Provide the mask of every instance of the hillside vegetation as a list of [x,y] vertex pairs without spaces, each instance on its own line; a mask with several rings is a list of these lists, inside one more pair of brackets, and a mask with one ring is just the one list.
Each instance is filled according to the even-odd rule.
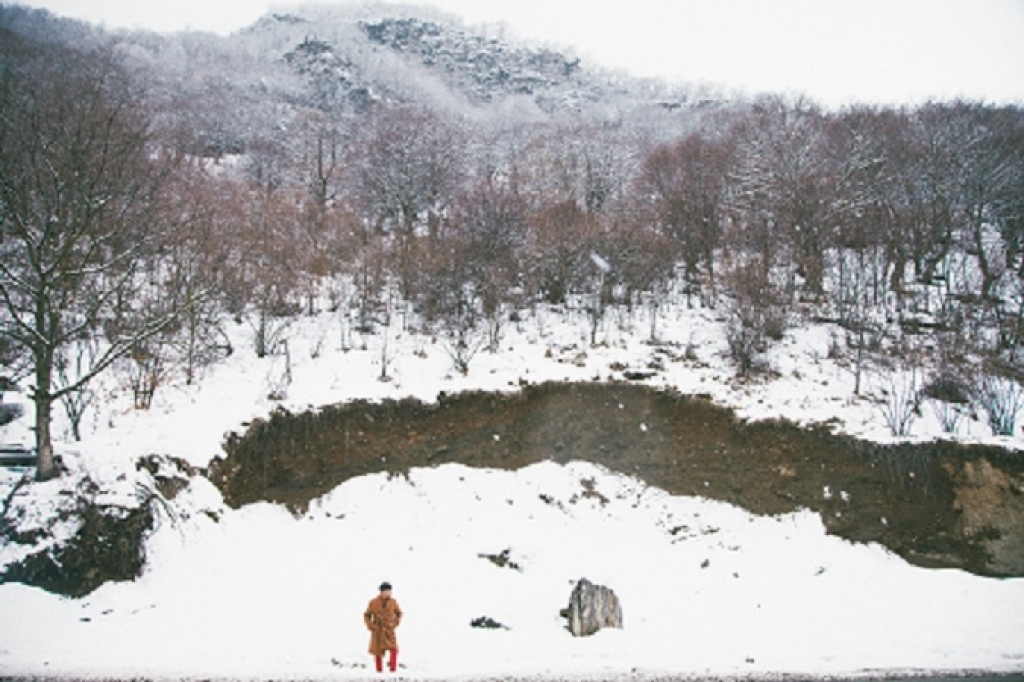
[[[725,101],[695,91],[593,70],[573,56],[475,31],[439,14],[383,16],[381,8],[272,14],[234,35],[115,33],[6,5],[0,12],[3,80],[0,178],[3,242],[0,360],[12,380],[32,379],[42,476],[54,473],[49,423],[61,405],[75,434],[94,399],[93,377],[118,371],[142,410],[167,383],[200,381],[202,369],[235,352],[287,356],[289,329],[299,317],[329,309],[351,330],[384,338],[381,377],[387,379],[387,337],[397,325],[440,340],[458,372],[467,373],[481,350],[496,350],[505,328],[523,312],[544,305],[585,315],[591,345],[601,344],[601,323],[613,311],[646,310],[652,342],[658,342],[658,313],[676,305],[721,311],[735,373],[742,378],[772,372],[770,349],[788,330],[824,320],[835,325],[830,355],[855,375],[854,395],[871,383],[893,436],[907,435],[926,398],[953,436],[967,418],[982,416],[994,435],[1013,435],[1020,404],[1021,279],[1024,273],[1024,117],[1018,107],[957,101],[902,108],[856,106],[829,112],[804,99],[773,97]],[[248,325],[251,339],[239,348],[227,329],[234,322]]]

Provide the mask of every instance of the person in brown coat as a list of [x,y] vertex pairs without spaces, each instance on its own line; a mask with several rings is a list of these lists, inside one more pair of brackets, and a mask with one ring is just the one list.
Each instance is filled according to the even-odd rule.
[[383,672],[383,657],[385,652],[390,651],[390,655],[388,663],[390,672],[395,672],[397,668],[398,645],[396,635],[396,629],[400,624],[403,614],[397,602],[392,596],[392,587],[389,583],[385,582],[380,585],[380,592],[379,596],[370,601],[364,614],[364,621],[371,634],[369,653],[375,658],[376,672]]

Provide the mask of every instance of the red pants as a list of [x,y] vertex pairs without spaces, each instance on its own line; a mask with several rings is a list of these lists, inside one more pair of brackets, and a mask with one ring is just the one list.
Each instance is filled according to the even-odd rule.
[[[388,667],[391,672],[396,672],[397,668],[397,663],[398,649],[393,649],[389,651],[389,658]],[[376,656],[375,658],[376,672],[383,672],[383,656]]]

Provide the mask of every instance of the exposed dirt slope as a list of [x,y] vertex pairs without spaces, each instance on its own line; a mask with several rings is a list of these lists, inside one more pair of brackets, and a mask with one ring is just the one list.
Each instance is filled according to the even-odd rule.
[[233,507],[265,499],[300,508],[350,478],[362,474],[455,462],[473,466],[515,469],[543,460],[587,460],[636,477],[676,494],[697,495],[733,503],[760,514],[780,514],[804,507],[820,512],[830,532],[856,542],[880,542],[912,562],[929,567],[960,567],[983,575],[1024,576],[1024,458],[1020,453],[940,442],[921,445],[880,446],[833,435],[823,428],[807,430],[785,422],[742,423],[729,411],[702,400],[630,384],[597,384],[533,385],[514,395],[471,393],[442,397],[436,405],[412,401],[346,404],[300,414],[279,413],[250,425],[245,435],[232,435],[225,445],[227,457],[214,463],[209,473]]

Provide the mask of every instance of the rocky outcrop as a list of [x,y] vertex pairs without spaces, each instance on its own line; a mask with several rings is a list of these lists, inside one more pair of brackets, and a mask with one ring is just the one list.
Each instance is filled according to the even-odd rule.
[[551,50],[515,46],[497,38],[466,32],[454,26],[407,17],[382,19],[374,22],[362,22],[360,26],[369,40],[417,60],[424,66],[441,74],[448,83],[476,103],[486,103],[502,97],[515,96],[532,96],[541,108],[550,111],[575,108],[599,101],[603,94],[602,86],[582,68],[579,59]]
[[988,554],[987,570],[996,575],[1019,575],[1024,565],[1024,475],[995,467],[988,458],[959,462],[947,461],[946,468],[954,482],[955,508],[960,514],[957,531],[963,536],[980,544]]
[[560,613],[568,620],[568,628],[575,638],[589,636],[605,628],[623,628],[623,618],[621,604],[615,592],[607,587],[595,585],[585,578],[577,583],[570,597],[569,606]]

